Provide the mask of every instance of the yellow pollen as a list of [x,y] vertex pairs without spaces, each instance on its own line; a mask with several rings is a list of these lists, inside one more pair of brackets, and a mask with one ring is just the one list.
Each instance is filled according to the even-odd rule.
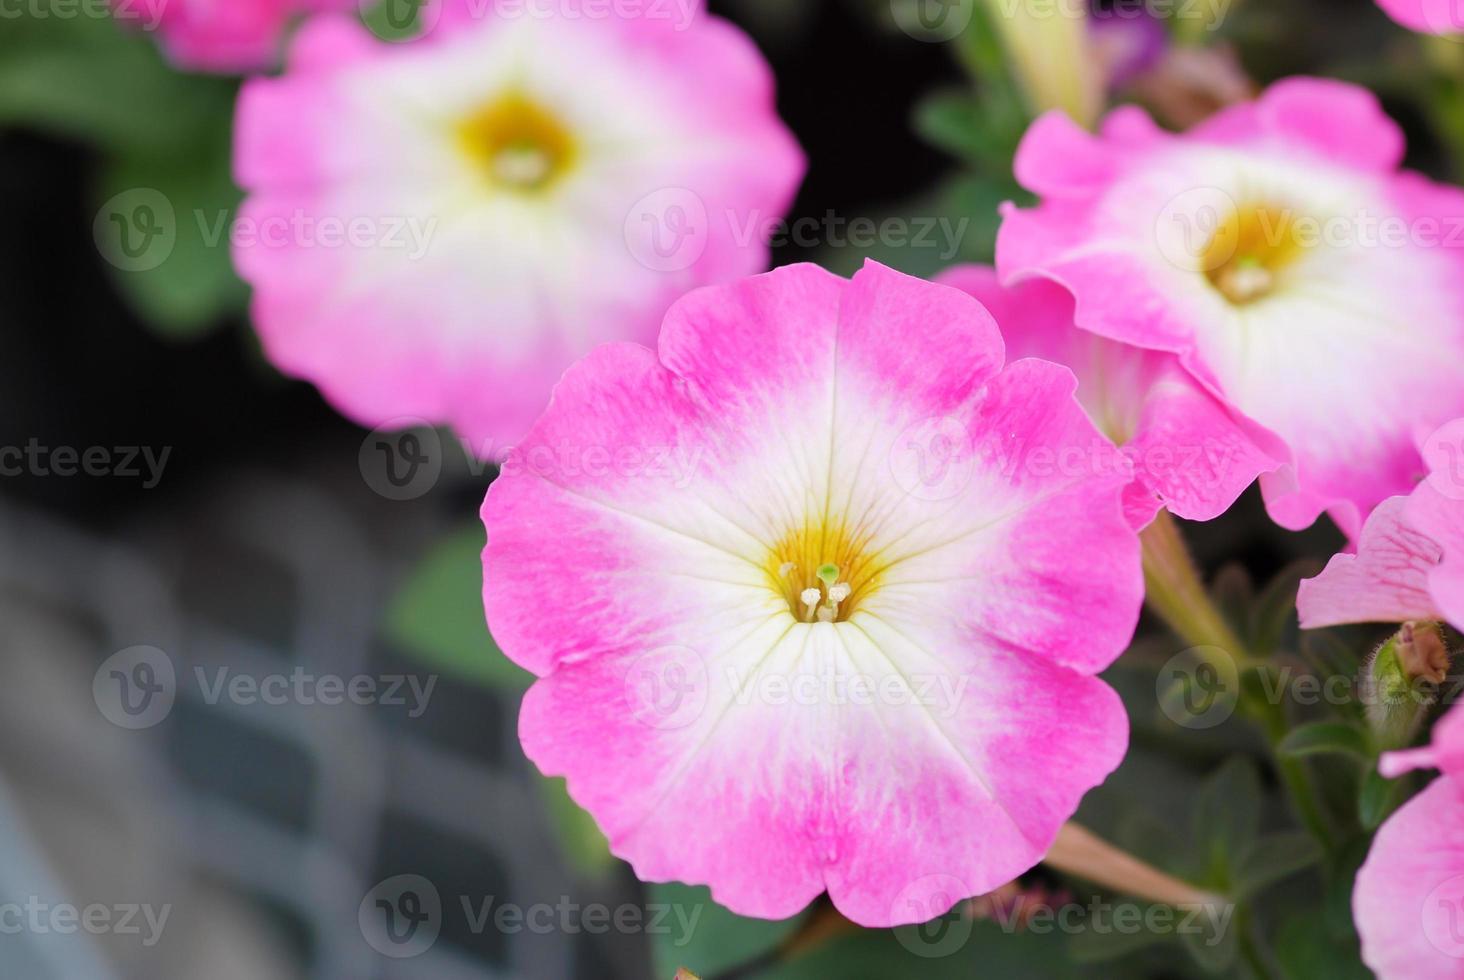
[[851,616],[862,599],[867,599],[877,585],[880,567],[878,556],[869,545],[868,537],[852,531],[840,523],[814,521],[788,534],[770,550],[764,565],[770,585],[785,598],[795,619],[801,622],[843,622]]
[[458,139],[464,151],[495,185],[521,193],[543,191],[560,179],[573,167],[577,153],[575,141],[562,121],[550,111],[522,93],[511,92],[491,101],[458,125]]
[[1284,269],[1303,255],[1305,244],[1299,239],[1296,218],[1290,209],[1259,205],[1242,205],[1225,216],[1210,239],[1201,257],[1201,264],[1210,283],[1233,305],[1245,305],[1272,294]]

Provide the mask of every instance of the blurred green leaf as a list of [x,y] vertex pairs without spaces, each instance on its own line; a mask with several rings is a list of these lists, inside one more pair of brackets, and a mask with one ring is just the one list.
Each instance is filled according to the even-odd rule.
[[1229,972],[1235,964],[1239,953],[1238,925],[1233,917],[1222,927],[1211,928],[1211,924],[1202,916],[1196,921],[1206,928],[1182,933],[1183,944],[1196,964],[1209,975],[1223,975]]
[[1233,898],[1246,898],[1257,894],[1273,884],[1319,862],[1323,856],[1321,848],[1310,834],[1297,831],[1268,835],[1259,840],[1240,863],[1236,875]]
[[648,884],[648,903],[670,907],[663,930],[650,931],[656,977],[671,977],[679,967],[686,967],[701,977],[711,977],[747,962],[770,950],[792,934],[804,922],[807,912],[783,921],[771,921],[738,916],[713,901],[708,888],[672,882]]
[[544,779],[541,784],[547,808],[565,855],[572,867],[587,877],[600,877],[617,861],[609,850],[608,842],[590,815],[569,797],[565,780],[557,777]]
[[430,551],[389,606],[385,627],[388,637],[413,656],[460,679],[498,688],[521,692],[534,678],[507,658],[491,639],[486,625],[481,596],[483,530],[476,526],[453,534]]
[[1139,951],[1159,944],[1172,938],[1173,933],[1151,928],[1122,929],[1105,927],[1101,929],[1090,928],[1079,931],[1072,935],[1068,942],[1069,954],[1075,963],[1088,964],[1109,962],[1127,957]]
[[1301,579],[1316,575],[1321,569],[1316,561],[1308,559],[1291,563],[1275,575],[1260,594],[1251,608],[1249,637],[1252,653],[1262,656],[1271,655],[1282,646],[1296,620],[1296,597]]
[[1368,772],[1363,780],[1359,796],[1358,811],[1359,819],[1366,830],[1375,830],[1397,806],[1401,804],[1406,794],[1407,779],[1387,779],[1374,770]]
[[80,16],[68,18],[23,16],[6,19],[0,38],[0,125],[21,124],[96,144],[103,148],[162,156],[186,152],[199,128],[221,119],[227,126],[236,81],[229,79],[181,74],[166,64],[150,35],[107,18]]
[[[151,155],[127,155],[106,170],[100,190],[104,210],[123,204],[115,219],[122,223],[97,229],[98,246],[116,269],[113,277],[123,294],[153,328],[181,337],[218,325],[226,315],[244,311],[249,291],[233,269],[230,248],[230,226],[241,196],[229,176],[228,133],[223,131],[213,147],[195,150],[191,158],[173,162]],[[159,192],[166,201],[175,236],[158,264],[137,270],[115,260],[113,235],[126,234],[133,219],[127,206],[141,188]],[[98,220],[105,222],[114,216],[102,214]]]
[[1301,726],[1293,730],[1278,744],[1277,751],[1285,755],[1304,756],[1325,753],[1338,753],[1366,759],[1369,755],[1368,739],[1365,733],[1350,725],[1338,722],[1319,722]]
[[1194,837],[1203,849],[1208,861],[1206,871],[1211,880],[1228,888],[1232,869],[1238,867],[1254,846],[1259,829],[1262,792],[1259,775],[1253,762],[1245,756],[1232,756],[1204,783],[1195,799]]
[[1368,980],[1372,975],[1361,963],[1357,940],[1341,941],[1328,930],[1322,917],[1312,913],[1302,913],[1289,918],[1282,926],[1274,942],[1275,953],[1287,980],[1313,980],[1322,976],[1329,980]]

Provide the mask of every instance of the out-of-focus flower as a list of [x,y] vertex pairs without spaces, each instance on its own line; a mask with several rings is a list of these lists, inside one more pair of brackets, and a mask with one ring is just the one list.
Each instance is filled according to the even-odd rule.
[[1291,459],[1260,480],[1272,518],[1287,528],[1305,527],[1327,510],[1350,535],[1378,502],[1410,488],[1421,464],[1414,436],[1464,412],[1464,249],[1464,192],[1398,171],[1403,136],[1366,90],[1336,82],[1297,78],[1275,84],[1256,102],[1228,108],[1181,137],[1165,133],[1138,109],[1116,110],[1094,137],[1056,113],[1041,118],[1026,137],[1015,160],[1018,180],[1044,198],[1035,210],[1007,207],[997,246],[998,269],[1008,284],[1041,275],[1065,284],[1076,296],[1076,324],[1112,339],[1177,354],[1187,369],[1211,391],[1288,442]]
[[1013,879],[1041,859],[1083,794],[1114,769],[1126,749],[1126,718],[1116,694],[1096,677],[1132,637],[1142,595],[1137,539],[1120,509],[1130,466],[1081,412],[1068,369],[1032,358],[1004,366],[1002,338],[988,314],[966,294],[869,264],[849,282],[806,264],[690,294],[669,311],[656,353],[632,344],[604,346],[566,373],[549,408],[508,461],[485,499],[484,603],[494,636],[509,657],[539,677],[522,704],[519,732],[526,752],[545,773],[566,776],[569,790],[643,879],[709,883],[716,900],[742,915],[787,918],[825,889],[844,916],[867,927],[924,921]]
[[772,73],[749,39],[729,23],[694,9],[688,19],[670,16],[685,5],[646,5],[634,16],[565,0],[551,17],[522,4],[447,0],[433,13],[433,29],[417,41],[387,45],[344,18],[317,18],[302,29],[283,77],[249,81],[241,95],[235,152],[237,181],[249,192],[234,237],[235,266],[254,288],[253,317],[269,357],[285,373],[311,380],[344,414],[373,427],[405,416],[453,424],[479,456],[500,457],[542,410],[554,382],[572,361],[605,340],[651,339],[672,300],[690,288],[759,271],[768,261],[760,230],[784,213],[805,169],[802,153],[775,113]]
[[1464,822],[1458,818],[1464,807],[1464,708],[1455,707],[1435,725],[1432,744],[1425,748],[1384,754],[1379,770],[1393,778],[1413,768],[1438,767],[1444,774],[1393,814],[1379,829],[1368,856],[1357,875],[1353,898],[1353,913],[1361,941],[1363,959],[1381,980],[1456,980],[1464,960],[1464,934],[1460,918],[1464,913]]
[[1089,23],[1089,45],[1103,67],[1102,75],[1110,88],[1118,89],[1160,64],[1169,48],[1169,35],[1162,21],[1147,6],[1138,8],[1126,7],[1098,9],[1091,13]]
[[244,73],[272,68],[279,62],[286,31],[295,19],[314,13],[355,10],[357,0],[112,0],[113,11],[120,23],[155,30],[168,59],[183,69],[221,73]]
[[1382,502],[1364,523],[1355,552],[1335,555],[1317,577],[1301,582],[1297,602],[1301,627],[1310,629],[1346,623],[1445,619],[1458,628],[1464,628],[1464,418],[1443,426],[1425,442],[1423,452],[1431,474],[1407,496],[1397,496]]
[[1240,418],[1187,373],[1172,353],[1147,350],[1109,340],[1074,326],[1072,295],[1055,283],[1038,279],[1008,289],[1001,286],[993,268],[971,265],[948,270],[939,280],[970,293],[992,313],[1004,335],[1008,358],[1036,357],[1061,363],[1074,371],[1078,380],[1077,397],[1092,420],[1110,439],[1121,445],[1134,466],[1135,481],[1125,490],[1125,510],[1136,529],[1147,525],[1162,506],[1182,518],[1205,521],[1222,515],[1259,474],[1278,466],[1284,447],[1257,426]]
[[1378,0],[1379,6],[1395,20],[1412,30],[1443,35],[1464,34],[1464,5],[1457,0]]
[[1245,71],[1233,46],[1221,43],[1203,47],[1171,46],[1155,66],[1131,80],[1128,87],[1133,96],[1150,108],[1161,122],[1173,128],[1187,129],[1198,124],[1226,107],[1253,99],[1257,93],[1256,87]]
[[990,17],[1006,51],[1013,74],[1033,111],[1062,110],[1084,125],[1096,121],[1105,104],[1104,66],[1090,28],[1087,2],[1080,0],[1054,3],[1049,0],[986,0]]

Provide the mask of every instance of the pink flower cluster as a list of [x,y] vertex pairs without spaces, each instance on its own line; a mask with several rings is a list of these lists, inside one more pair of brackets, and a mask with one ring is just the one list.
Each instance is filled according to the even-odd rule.
[[[1128,725],[1117,695],[1097,677],[1130,643],[1143,597],[1138,533],[1160,513],[1210,521],[1258,479],[1271,517],[1293,529],[1329,514],[1357,545],[1301,591],[1302,623],[1464,618],[1464,337],[1464,252],[1444,230],[1464,228],[1464,193],[1400,169],[1403,136],[1367,91],[1337,82],[1291,78],[1177,136],[1133,108],[1113,112],[1093,134],[1055,113],[1036,121],[1014,163],[1036,205],[1005,208],[994,268],[961,266],[928,283],[871,263],[848,281],[807,265],[766,272],[768,248],[736,231],[787,211],[804,172],[803,154],[776,114],[770,69],[741,32],[697,9],[690,24],[643,17],[514,16],[490,0],[441,0],[423,38],[390,46],[349,17],[320,12],[294,36],[285,73],[245,83],[237,116],[236,178],[247,194],[241,217],[278,233],[235,242],[236,268],[254,288],[253,318],[269,358],[363,424],[451,424],[482,457],[536,462],[505,467],[485,498],[484,607],[504,653],[537,676],[520,715],[524,751],[587,809],[642,879],[709,883],[717,900],[747,916],[788,917],[824,891],[850,920],[877,927],[924,920],[1009,881],[1039,862],[1079,803],[1124,757]],[[1398,918],[1433,894],[1464,895],[1453,864],[1420,874],[1396,851],[1459,804],[1450,720],[1427,759],[1448,774],[1388,823],[1360,880],[1356,905],[1370,963],[1393,976],[1422,976],[1431,937]],[[164,40],[180,63],[219,69],[265,66],[288,19],[326,2],[176,3]],[[1432,4],[1385,3],[1405,24],[1448,32]],[[334,220],[347,231],[334,247],[302,231]]]

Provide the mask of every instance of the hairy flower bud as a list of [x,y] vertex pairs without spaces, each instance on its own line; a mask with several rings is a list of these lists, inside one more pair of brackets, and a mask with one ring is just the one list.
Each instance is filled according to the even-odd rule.
[[1369,723],[1385,748],[1406,745],[1416,733],[1428,708],[1435,701],[1436,688],[1446,677],[1449,665],[1449,654],[1437,624],[1408,622],[1378,648],[1365,666],[1362,681],[1363,698]]

